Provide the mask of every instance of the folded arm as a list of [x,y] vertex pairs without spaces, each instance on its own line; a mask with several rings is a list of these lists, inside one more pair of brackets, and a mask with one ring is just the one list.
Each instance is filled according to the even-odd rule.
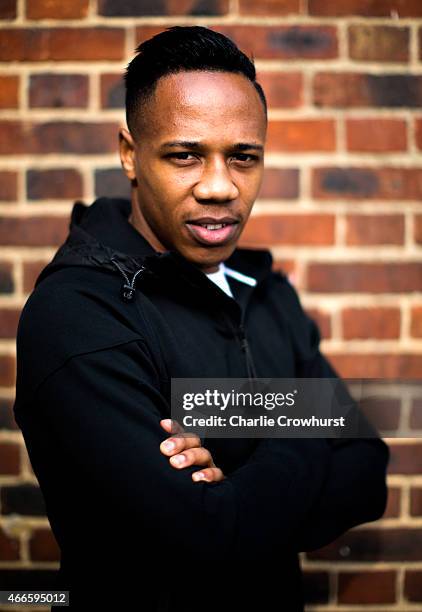
[[[159,391],[160,385],[147,348],[142,342],[131,342],[120,346],[73,357],[44,381],[30,410],[22,410],[15,416],[23,432],[32,463],[49,509],[61,493],[76,498],[84,491],[83,510],[90,516],[103,516],[111,502],[122,507],[128,522],[155,535],[156,546],[164,546],[169,541],[196,559],[255,558],[281,545],[284,550],[295,549],[305,518],[318,500],[330,466],[330,450],[326,440],[262,440],[246,464],[218,483],[193,482],[191,475],[198,468],[190,466],[182,470],[175,470],[158,448],[166,437],[159,420],[168,416],[168,405]],[[52,523],[59,544],[61,538],[60,517]]]

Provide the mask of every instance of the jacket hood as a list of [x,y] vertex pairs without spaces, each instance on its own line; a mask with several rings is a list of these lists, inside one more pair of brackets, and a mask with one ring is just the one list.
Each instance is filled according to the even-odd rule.
[[[132,226],[128,219],[131,211],[131,202],[126,199],[99,198],[89,206],[81,202],[76,202],[72,208],[68,236],[51,261],[42,271],[36,281],[35,286],[59,269],[70,266],[86,266],[108,270],[122,276],[122,298],[128,302],[132,299],[135,289],[136,280],[139,275],[153,277],[165,276],[168,280],[183,277],[192,285],[201,287],[206,275],[176,252],[170,251],[162,253],[156,252],[143,236]],[[260,250],[237,248],[225,263],[242,273],[255,278],[258,284],[271,273],[272,257],[268,250]]]

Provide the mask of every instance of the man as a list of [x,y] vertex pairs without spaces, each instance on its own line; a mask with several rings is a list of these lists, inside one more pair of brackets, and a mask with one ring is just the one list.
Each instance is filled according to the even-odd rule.
[[43,270],[23,311],[18,330],[18,369],[15,413],[44,496],[51,526],[62,551],[59,586],[70,589],[71,609],[82,610],[114,604],[116,610],[159,611],[233,609],[302,611],[303,601],[298,552],[320,548],[354,525],[380,518],[385,508],[388,449],[381,439],[344,440],[312,439],[205,439],[170,436],[170,383],[172,378],[289,377],[334,377],[338,376],[318,350],[319,334],[315,323],[304,314],[295,291],[284,275],[272,272],[270,252],[235,248],[261,184],[267,121],[265,95],[256,81],[254,65],[230,40],[203,27],[174,27],[141,44],[126,73],[127,128],[120,131],[120,158],[132,188],[131,201],[101,198],[88,207],[78,202],[73,208],[70,234],[50,264]]

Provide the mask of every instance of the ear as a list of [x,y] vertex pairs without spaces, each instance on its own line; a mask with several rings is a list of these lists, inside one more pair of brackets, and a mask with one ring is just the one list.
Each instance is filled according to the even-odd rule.
[[135,149],[135,144],[133,139],[129,131],[124,128],[120,128],[119,133],[119,150],[121,162],[123,168],[128,179],[132,181],[136,179]]

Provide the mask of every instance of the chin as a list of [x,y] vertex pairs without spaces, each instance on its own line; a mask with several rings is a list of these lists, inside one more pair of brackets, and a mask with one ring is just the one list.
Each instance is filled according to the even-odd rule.
[[214,266],[218,267],[220,263],[228,259],[233,252],[234,248],[227,249],[227,248],[223,250],[219,248],[218,252],[213,249],[212,257],[208,256],[197,260],[197,265],[204,267],[210,267]]
[[195,250],[190,250],[180,249],[178,252],[193,265],[202,269],[207,268],[218,267],[220,263],[228,259],[236,248],[236,243],[218,248],[219,247],[214,248],[210,247],[201,249],[202,253]]

